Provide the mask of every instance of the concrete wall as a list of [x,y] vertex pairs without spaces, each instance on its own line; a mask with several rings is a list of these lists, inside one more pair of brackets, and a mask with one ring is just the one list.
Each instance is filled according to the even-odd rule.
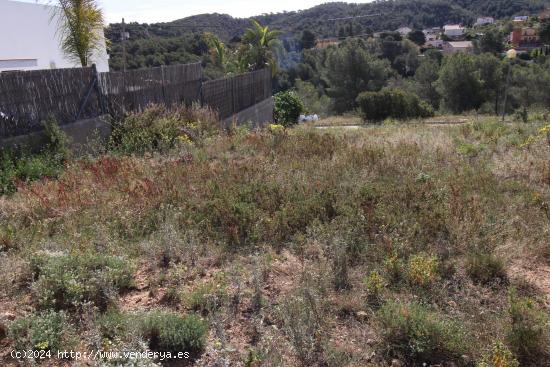
[[[92,138],[98,138],[106,140],[111,135],[111,126],[108,122],[108,116],[104,116],[97,118],[82,120],[66,125],[61,125],[60,128],[66,133],[70,140],[70,148],[73,152],[78,153],[85,152]],[[30,147],[39,150],[48,142],[44,132],[36,132],[29,134],[4,139],[0,139],[0,148],[7,147],[15,147],[19,146]]]
[[269,98],[230,117],[222,121],[226,127],[233,123],[240,124],[248,123],[252,123],[254,127],[260,126],[264,126],[265,124],[273,122],[273,118],[274,106],[273,98]]
[[[86,152],[89,143],[91,139],[97,137],[103,139],[107,139],[111,133],[111,126],[108,120],[109,116],[103,116],[98,118],[76,121],[78,122],[59,126],[66,133],[70,140],[70,147],[73,152],[77,153]],[[226,128],[234,123],[239,124],[251,123],[255,127],[263,126],[273,121],[273,113],[274,105],[273,98],[269,98],[222,121]],[[0,148],[6,147],[27,146],[39,151],[47,142],[46,135],[42,132],[37,132],[33,133],[9,138],[0,139]]]
[[[31,70],[80,67],[79,63],[69,59],[65,56],[60,47],[60,39],[57,29],[59,20],[54,7],[41,4],[19,2],[7,0],[0,0],[0,72],[14,70]],[[103,47],[97,51],[92,60],[97,66],[98,71],[103,72],[109,71],[108,60],[105,44],[103,41]],[[101,28],[101,36],[105,37]]]

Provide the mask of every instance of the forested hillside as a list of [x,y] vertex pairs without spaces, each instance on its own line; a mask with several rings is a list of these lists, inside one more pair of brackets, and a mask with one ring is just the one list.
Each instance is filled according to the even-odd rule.
[[[350,4],[341,2],[327,3],[303,11],[266,14],[255,17],[260,23],[281,31],[287,39],[298,38],[303,30],[309,29],[319,38],[335,36],[343,36],[396,29],[401,26],[420,27],[440,26],[448,22],[472,24],[479,15],[493,16],[499,18],[508,17],[515,14],[535,14],[549,2],[544,0],[499,0],[495,1],[483,0],[424,0],[418,1],[398,0],[396,1],[382,1],[364,4]],[[128,68],[134,68],[154,66],[198,60],[198,56],[205,51],[205,45],[199,37],[205,32],[213,33],[225,42],[237,39],[250,23],[250,19],[238,19],[224,14],[203,14],[180,19],[169,23],[143,24],[132,23],[125,26],[130,34],[127,51],[129,55]],[[111,67],[117,70],[122,67],[120,41],[121,23],[109,25],[105,33],[111,44]],[[329,19],[342,17],[368,15],[375,14],[375,16],[355,19],[352,23],[348,21],[334,21]]]

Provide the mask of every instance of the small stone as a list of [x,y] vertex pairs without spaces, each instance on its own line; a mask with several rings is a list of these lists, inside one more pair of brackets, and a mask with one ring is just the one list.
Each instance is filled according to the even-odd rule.
[[6,312],[1,314],[0,315],[0,320],[7,320],[11,321],[15,320],[16,316],[16,315],[10,312]]
[[391,367],[401,367],[404,365],[397,359],[393,359],[391,363]]
[[362,311],[358,311],[356,314],[358,320],[363,320],[363,321],[368,319],[369,315],[367,312]]
[[366,342],[367,345],[371,346],[375,344],[377,342],[373,339],[367,339]]

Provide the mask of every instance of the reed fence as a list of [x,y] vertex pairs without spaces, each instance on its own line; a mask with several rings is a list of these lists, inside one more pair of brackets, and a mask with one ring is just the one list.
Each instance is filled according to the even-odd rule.
[[95,67],[87,68],[10,72],[0,73],[0,139],[41,130],[43,121],[52,118],[62,125],[69,124],[82,119],[92,118],[107,114],[117,117],[129,112],[141,111],[149,104],[164,104],[169,107],[176,104],[186,104],[197,103],[210,106],[218,111],[220,118],[224,119],[253,105],[271,96],[271,75],[269,70],[261,70],[216,80],[203,81],[203,74],[200,63],[177,65],[122,72],[97,73]]

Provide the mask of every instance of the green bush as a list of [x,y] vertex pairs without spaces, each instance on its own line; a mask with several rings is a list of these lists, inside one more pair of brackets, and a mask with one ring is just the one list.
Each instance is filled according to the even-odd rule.
[[363,92],[356,98],[363,117],[367,121],[378,122],[388,118],[401,119],[401,120],[415,118],[424,118],[433,116],[433,109],[425,102],[421,100],[414,94],[407,93],[400,90],[385,90],[378,92]]
[[433,285],[439,277],[438,271],[439,265],[439,261],[437,257],[422,253],[410,257],[408,264],[407,275],[409,282],[414,286],[427,287]]
[[466,270],[469,276],[476,282],[486,284],[498,279],[502,280],[506,279],[506,273],[504,267],[503,261],[490,253],[474,252],[467,257]]
[[200,285],[190,293],[184,296],[184,301],[187,307],[192,310],[206,315],[219,309],[226,301],[228,297],[225,282],[223,279],[217,279]]
[[513,351],[522,365],[536,364],[545,360],[550,357],[547,347],[550,342],[548,333],[549,323],[548,316],[536,306],[536,303],[531,299],[517,296],[516,292],[512,291],[510,298],[509,314],[511,318],[511,327],[508,334],[508,341]]
[[148,314],[138,315],[136,319],[141,335],[148,341],[150,349],[157,352],[169,352],[173,353],[184,352],[188,352],[192,358],[198,357],[204,348],[207,329],[207,323],[195,315],[190,315],[183,317],[173,313],[159,311],[155,311]]
[[127,288],[132,284],[132,267],[124,260],[120,258],[96,253],[83,253],[78,255],[50,255],[42,254],[32,259],[35,278],[32,288],[38,303],[42,308],[52,308],[58,310],[72,310],[80,308],[84,304],[90,302],[102,310],[106,309],[120,290]]
[[110,140],[110,148],[115,151],[126,154],[141,154],[152,151],[159,151],[163,152],[173,148],[179,143],[186,143],[210,135],[219,130],[219,121],[212,110],[196,106],[186,107],[181,106],[170,110],[161,105],[151,105],[142,112],[132,113],[120,121],[113,123],[113,129]]
[[442,319],[438,314],[431,312],[423,305],[415,303],[408,304],[393,302],[388,302],[377,312],[377,319],[381,329],[381,333],[386,351],[389,355],[411,363],[438,363],[456,360],[467,351],[465,340],[465,334],[457,324]]
[[62,131],[54,120],[49,120],[43,124],[46,138],[46,144],[40,152],[36,153],[32,153],[29,147],[24,147],[17,149],[0,149],[0,195],[14,192],[16,188],[16,181],[32,181],[40,179],[44,177],[57,177],[62,171],[64,163],[69,156],[68,139],[64,132]]
[[67,316],[62,312],[58,313],[50,310],[18,319],[10,325],[8,334],[10,338],[14,340],[16,350],[43,350],[55,352],[55,351],[69,349],[72,344],[72,331]]
[[519,367],[519,363],[514,357],[510,350],[500,341],[493,344],[492,348],[488,353],[484,355],[481,361],[476,367]]
[[298,95],[293,91],[284,91],[278,93],[274,95],[274,101],[275,105],[274,114],[275,120],[276,122],[285,126],[289,126],[297,123],[300,115],[304,110],[304,106]]

